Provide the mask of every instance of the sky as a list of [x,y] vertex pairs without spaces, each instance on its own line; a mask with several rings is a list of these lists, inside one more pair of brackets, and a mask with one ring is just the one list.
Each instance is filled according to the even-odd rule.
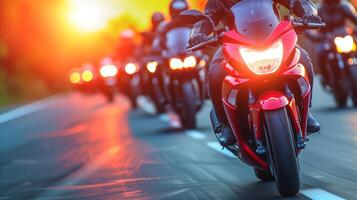
[[[77,67],[83,63],[88,62],[96,62],[102,57],[111,53],[115,45],[116,39],[119,34],[119,30],[123,29],[129,26],[141,31],[149,28],[150,17],[152,12],[161,11],[167,14],[168,4],[169,0],[0,0],[0,20],[1,24],[0,35],[0,67],[11,73],[30,72],[50,82],[58,81],[70,68]],[[196,8],[205,3],[205,0],[191,0],[190,4]],[[116,27],[107,25],[115,21]]]

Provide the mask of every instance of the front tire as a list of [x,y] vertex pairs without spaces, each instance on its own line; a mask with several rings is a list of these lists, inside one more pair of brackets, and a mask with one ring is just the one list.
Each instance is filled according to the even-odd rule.
[[186,129],[195,129],[196,127],[196,111],[197,113],[196,101],[197,91],[195,89],[194,85],[190,82],[185,82],[187,83],[183,83],[182,89],[183,99],[183,107],[180,114],[180,118],[183,126]]
[[298,163],[297,156],[295,152],[295,147],[293,137],[293,133],[289,118],[287,112],[285,108],[279,110],[273,111],[268,111],[264,113],[265,117],[267,142],[268,147],[269,159],[269,164],[274,175],[276,185],[280,194],[284,196],[295,196],[299,192],[300,188],[300,181]]

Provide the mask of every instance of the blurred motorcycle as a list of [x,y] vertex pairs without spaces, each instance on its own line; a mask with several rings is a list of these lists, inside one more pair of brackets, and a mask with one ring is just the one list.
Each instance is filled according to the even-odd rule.
[[175,112],[179,115],[182,126],[187,129],[192,129],[196,128],[196,115],[201,108],[206,97],[206,70],[207,58],[199,52],[193,53],[188,53],[186,49],[190,35],[191,29],[186,27],[178,27],[171,30],[166,33],[166,48],[162,55],[165,60],[164,77],[164,89],[169,103]]
[[352,98],[354,106],[357,107],[357,53],[356,38],[354,34],[350,31],[345,28],[337,30],[333,33],[329,34],[328,39],[324,44],[324,48],[329,51],[327,58],[327,66],[321,66],[322,76],[323,76],[324,84],[333,93],[337,106],[342,107],[346,106],[349,95]]
[[166,102],[166,100],[162,83],[163,83],[162,72],[161,67],[162,69],[162,61],[159,57],[155,57],[151,56],[146,59],[145,66],[142,73],[142,85],[143,91],[148,98],[149,96],[149,98],[154,105],[156,109],[156,113],[159,114],[165,112]]
[[132,103],[133,108],[136,108],[137,106],[136,100],[137,98],[141,93],[140,80],[141,82],[140,74],[140,70],[139,65],[135,62],[128,62],[123,65],[122,65],[119,76],[118,78],[120,91],[129,98],[131,103]]
[[114,101],[114,96],[116,92],[117,88],[117,79],[118,69],[111,58],[108,57],[101,60],[100,65],[99,71],[100,77],[100,88],[101,92],[105,95],[109,103]]

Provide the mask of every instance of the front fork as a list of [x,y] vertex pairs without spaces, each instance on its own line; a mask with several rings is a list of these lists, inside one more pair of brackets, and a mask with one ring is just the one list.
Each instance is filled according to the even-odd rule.
[[[249,108],[249,112],[250,130],[252,130],[256,146],[255,150],[257,154],[262,155],[266,154],[266,149],[263,142],[264,140],[263,134],[264,132],[264,123],[262,117],[262,109],[256,104],[256,99],[250,89],[249,92],[249,96],[248,100]],[[286,105],[289,116],[292,120],[291,121],[294,131],[295,135],[294,134],[296,148],[299,150],[306,148],[306,141],[303,135],[302,131],[301,122],[301,118],[299,114],[298,109],[295,98],[293,94],[290,90],[286,84],[285,94],[287,98],[289,103]]]

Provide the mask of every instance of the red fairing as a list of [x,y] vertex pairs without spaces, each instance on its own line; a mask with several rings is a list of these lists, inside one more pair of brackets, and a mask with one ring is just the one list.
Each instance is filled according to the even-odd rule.
[[264,93],[259,97],[258,102],[258,104],[261,110],[266,111],[277,110],[283,108],[289,104],[289,101],[285,95],[285,94],[282,93],[278,91],[269,91]]

